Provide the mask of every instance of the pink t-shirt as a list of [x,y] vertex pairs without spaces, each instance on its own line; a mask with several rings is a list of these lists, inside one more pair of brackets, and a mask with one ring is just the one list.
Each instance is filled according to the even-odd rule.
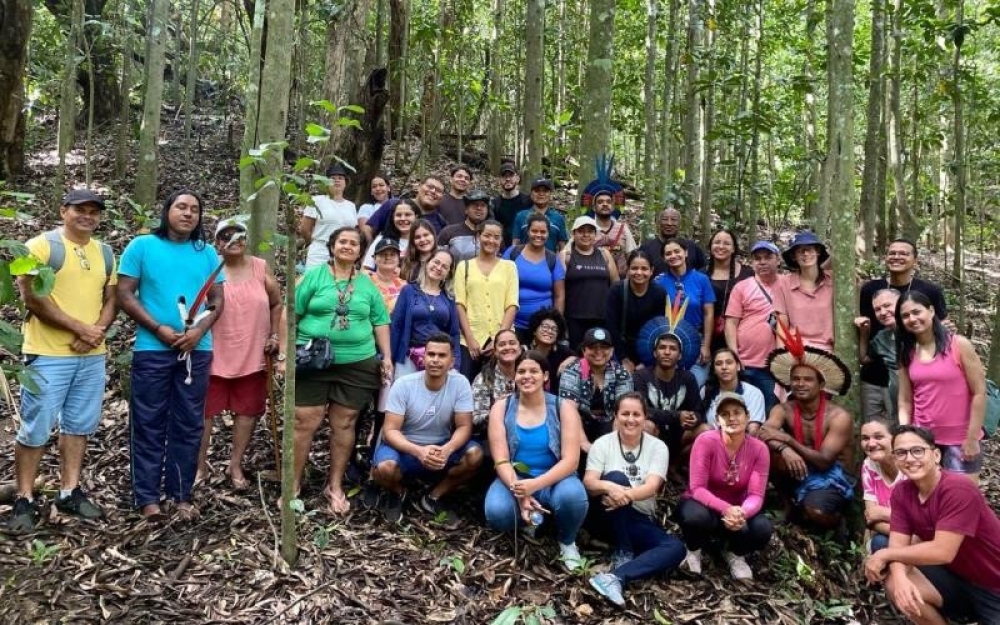
[[777,312],[788,316],[790,324],[798,329],[805,344],[832,351],[834,342],[833,313],[833,273],[827,270],[823,281],[815,290],[810,292],[802,288],[799,275],[795,273],[788,274],[775,291],[774,305]]
[[995,593],[1000,593],[1000,521],[976,486],[964,475],[943,471],[941,480],[924,503],[920,503],[916,486],[912,481],[903,481],[895,488],[891,500],[890,531],[919,537],[923,541],[932,541],[937,530],[962,534],[964,538],[952,562],[943,566],[957,576]]
[[880,506],[889,507],[893,490],[898,483],[907,479],[902,472],[897,472],[896,478],[890,483],[877,463],[865,458],[861,467],[861,474],[864,500],[874,502]]
[[[733,286],[725,313],[726,317],[737,319],[737,351],[742,364],[747,367],[765,367],[768,354],[776,347],[774,332],[767,321],[775,307],[767,298],[775,299],[775,293],[783,279],[780,275],[769,287],[755,277],[738,282]],[[768,292],[766,297],[763,291]]]
[[971,393],[963,370],[957,361],[956,346],[953,336],[945,353],[938,353],[930,362],[921,362],[914,356],[907,370],[911,381],[913,402],[912,415],[912,424],[933,431],[937,443],[941,445],[962,445],[966,438],[971,417]]
[[691,498],[721,514],[734,505],[740,505],[748,518],[756,515],[761,509],[767,484],[770,462],[770,454],[765,444],[757,438],[746,436],[743,445],[735,456],[736,478],[733,484],[728,484],[727,475],[730,470],[730,460],[720,431],[714,430],[699,435],[693,445],[690,457],[689,489],[682,497]]
[[221,315],[212,327],[213,355],[210,375],[228,378],[242,377],[264,370],[264,349],[267,338],[271,331],[270,322],[270,304],[265,288],[266,263],[262,258],[251,257],[252,277],[235,283],[227,275],[224,290],[224,307]]

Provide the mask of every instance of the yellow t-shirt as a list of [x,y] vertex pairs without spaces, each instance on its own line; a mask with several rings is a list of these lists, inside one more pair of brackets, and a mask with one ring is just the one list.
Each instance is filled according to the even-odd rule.
[[[514,261],[500,259],[488,276],[484,276],[480,270],[475,258],[459,263],[453,282],[457,304],[465,307],[472,333],[481,346],[499,330],[507,308],[519,306],[519,289],[517,268]],[[465,336],[460,340],[465,346]]]
[[[83,247],[63,237],[65,256],[61,269],[55,274],[55,283],[52,291],[48,296],[57,307],[69,316],[92,325],[98,321],[104,301],[103,295],[106,284],[117,284],[117,266],[113,267],[109,279],[104,260],[104,256],[98,243],[93,238]],[[106,350],[104,343],[87,354],[79,354],[70,348],[76,337],[73,333],[44,323],[32,314],[23,327],[24,341],[22,352],[26,354],[50,356],[71,356],[101,354]],[[28,241],[26,245],[31,253],[43,263],[47,263],[50,255],[50,245],[43,234]],[[83,259],[86,259],[89,269],[85,269]]]

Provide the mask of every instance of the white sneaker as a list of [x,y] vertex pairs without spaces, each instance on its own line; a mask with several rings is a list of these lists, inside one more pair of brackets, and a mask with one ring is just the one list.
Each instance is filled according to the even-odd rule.
[[701,549],[698,550],[688,551],[683,563],[690,573],[697,575],[700,575],[702,572]]
[[582,566],[582,558],[578,549],[575,543],[571,543],[567,545],[559,543],[560,555],[560,559],[567,571],[574,572]]
[[753,581],[753,573],[751,568],[742,556],[738,556],[730,552],[724,552],[724,557],[729,565],[731,574],[734,579],[738,581]]

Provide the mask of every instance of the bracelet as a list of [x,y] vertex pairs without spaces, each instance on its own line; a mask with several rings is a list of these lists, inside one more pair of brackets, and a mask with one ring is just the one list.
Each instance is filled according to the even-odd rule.
[[268,336],[268,340],[279,340],[279,336],[278,333],[273,333]]
[[503,460],[497,461],[494,464],[494,468],[497,468],[503,465],[507,464],[511,464],[510,460],[508,458],[507,460]]
[[779,454],[789,447],[789,445],[784,443],[780,445],[776,451]]

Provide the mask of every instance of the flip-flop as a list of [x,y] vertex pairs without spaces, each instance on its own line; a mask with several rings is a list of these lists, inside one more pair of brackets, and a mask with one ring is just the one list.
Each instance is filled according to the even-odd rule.
[[324,490],[324,496],[328,499],[329,503],[328,509],[331,513],[337,516],[344,515],[350,511],[350,503],[344,493],[336,497],[328,490]]
[[233,490],[237,492],[245,491],[249,489],[251,484],[247,478],[236,479],[228,469],[226,473],[227,478],[229,479]]

